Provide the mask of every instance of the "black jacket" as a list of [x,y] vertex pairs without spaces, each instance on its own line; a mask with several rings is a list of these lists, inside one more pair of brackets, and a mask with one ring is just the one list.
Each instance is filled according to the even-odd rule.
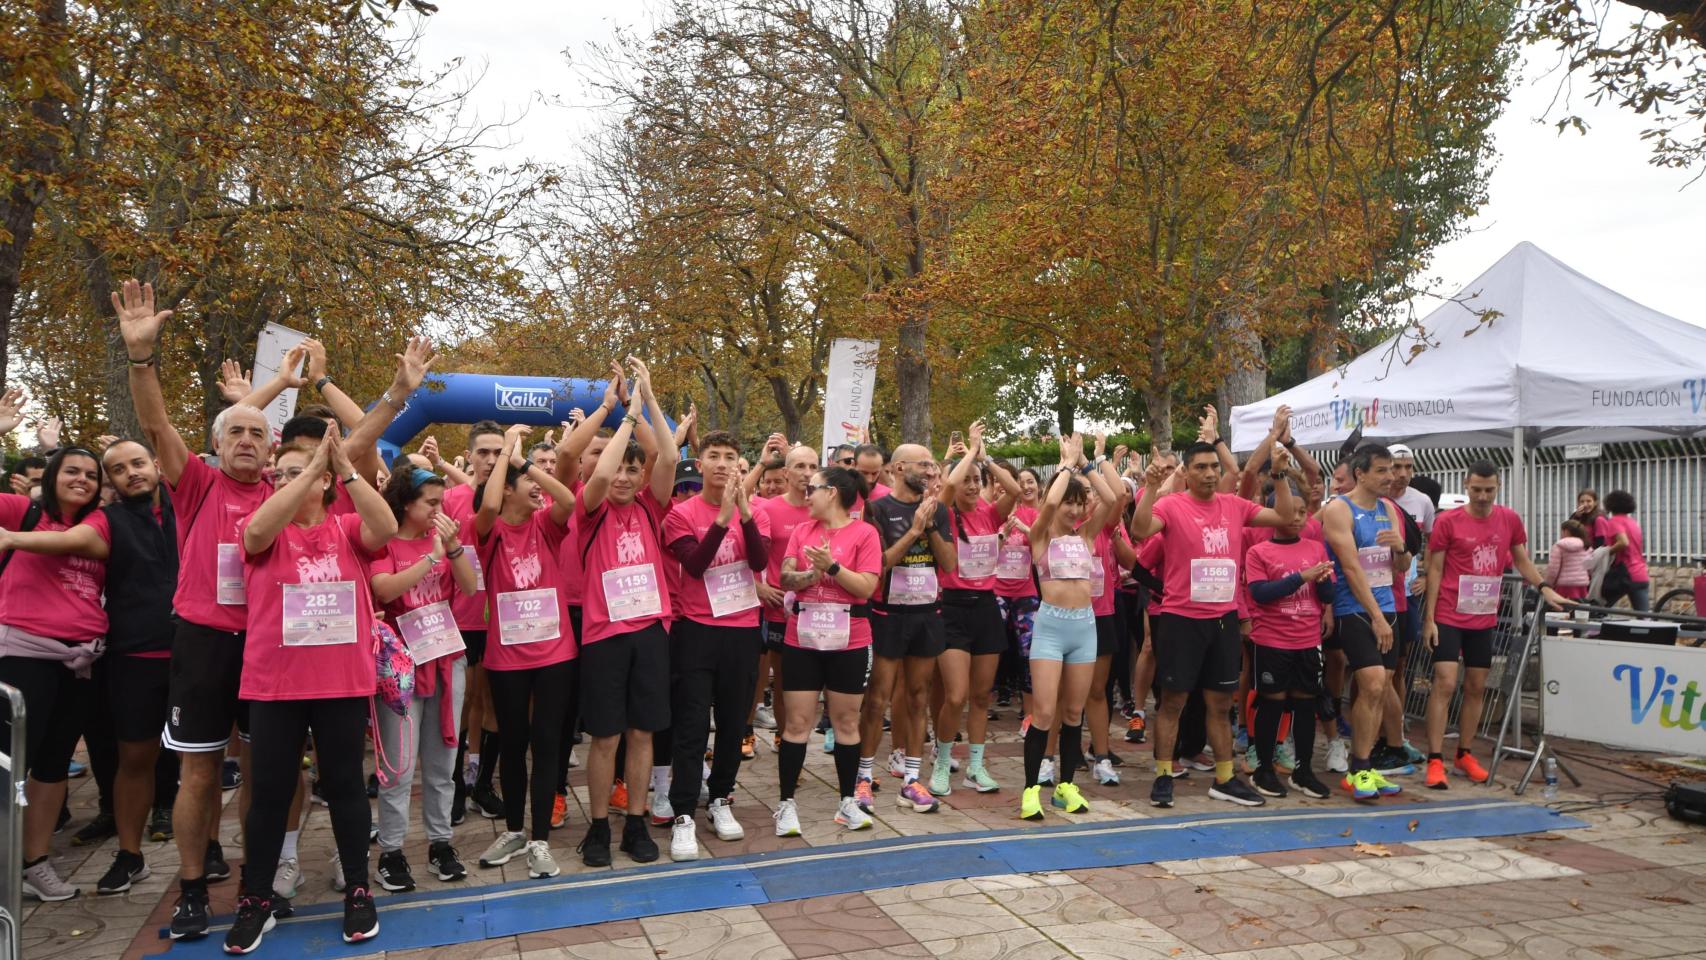
[[170,652],[173,634],[172,601],[177,583],[179,565],[175,515],[169,494],[163,483],[160,489],[161,516],[157,521],[152,502],[128,503],[120,499],[103,508],[111,531],[111,551],[107,567],[105,603],[109,621],[108,655]]

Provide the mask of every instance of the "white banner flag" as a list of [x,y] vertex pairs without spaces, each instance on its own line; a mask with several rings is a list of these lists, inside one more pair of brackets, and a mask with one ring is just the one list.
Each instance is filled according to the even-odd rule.
[[825,464],[833,448],[844,443],[859,444],[863,431],[869,426],[874,392],[879,341],[838,338],[832,344],[829,356],[827,383],[824,398],[824,424],[822,450]]
[[[277,375],[286,352],[307,338],[308,334],[269,321],[259,334],[252,374],[252,384],[257,385],[267,382]],[[264,411],[272,430],[274,442],[280,437],[283,425],[293,415],[299,390],[292,387],[284,390]],[[300,363],[294,373],[300,375],[301,367]]]

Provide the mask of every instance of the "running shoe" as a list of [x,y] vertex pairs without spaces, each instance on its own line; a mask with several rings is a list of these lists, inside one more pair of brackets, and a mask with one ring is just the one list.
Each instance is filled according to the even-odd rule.
[[[172,912],[169,927],[169,936],[171,940],[197,939],[206,935],[209,925],[209,909],[206,891],[199,893],[181,892]],[[29,882],[28,870],[26,871],[26,890]]]
[[1106,757],[1095,762],[1092,771],[1093,778],[1102,786],[1117,786],[1120,782],[1120,774]]
[[560,869],[553,858],[546,840],[530,840],[527,845],[527,865],[530,878],[539,879],[551,878],[559,875]]
[[772,815],[775,822],[775,835],[779,837],[796,837],[801,835],[801,829],[795,799],[781,800]]
[[753,725],[758,728],[765,729],[776,729],[777,725],[773,710],[769,705],[760,704],[754,714]]
[[406,892],[414,890],[416,886],[405,855],[401,850],[380,853],[376,872],[380,886],[390,892]]
[[466,867],[459,861],[456,849],[448,841],[436,841],[429,846],[428,861],[432,873],[440,882],[452,882],[466,878]]
[[268,898],[244,896],[239,899],[237,914],[224,942],[223,949],[227,954],[240,955],[248,954],[258,948],[265,933],[271,931],[276,925],[272,901]]
[[871,778],[860,777],[856,781],[854,799],[856,805],[868,814],[874,805],[873,782]]
[[1488,781],[1489,775],[1488,771],[1480,765],[1470,753],[1465,752],[1458,755],[1453,765],[1453,770],[1466,777],[1474,783],[1484,783]]
[[1346,775],[1343,781],[1344,788],[1350,792],[1355,800],[1362,801],[1370,801],[1378,799],[1380,795],[1379,785],[1375,778],[1379,775],[1371,769],[1364,769]]
[[1087,813],[1090,808],[1075,783],[1064,782],[1055,786],[1052,792],[1051,804],[1070,814]]
[[173,840],[175,836],[172,808],[167,807],[157,807],[152,810],[148,826],[148,832],[150,840],[156,842],[163,842]]
[[612,809],[620,811],[627,811],[629,798],[629,791],[623,779],[617,777],[612,784],[608,805]]
[[1267,797],[1284,798],[1287,794],[1286,788],[1280,783],[1276,769],[1272,767],[1258,767],[1251,777],[1251,784],[1257,792]]
[[999,790],[999,783],[993,779],[981,763],[973,763],[967,769],[965,776],[962,781],[962,786],[971,788],[980,793],[987,793]]
[[296,897],[302,874],[298,858],[281,857],[276,868],[272,886],[273,892],[279,897],[287,899]]
[[744,829],[733,814],[731,798],[716,798],[709,805],[709,813],[713,828],[719,840],[730,842],[744,840]]
[[889,772],[892,777],[899,778],[904,778],[906,774],[905,755],[903,751],[899,750],[891,751],[889,759]]
[[649,863],[658,859],[659,849],[650,835],[643,819],[635,817],[626,818],[619,849],[637,863]]
[[1329,741],[1325,763],[1327,771],[1344,774],[1349,772],[1349,751],[1347,741],[1341,737],[1336,737]]
[[1431,758],[1427,760],[1425,784],[1429,789],[1440,790],[1449,789],[1448,775],[1443,759]]
[[236,758],[226,758],[222,761],[221,770],[221,790],[235,790],[242,782],[242,777],[240,763]]
[[651,796],[650,811],[651,824],[655,827],[664,827],[671,826],[676,818],[672,805],[666,792],[658,792],[654,791]]
[[111,813],[100,812],[83,827],[73,835],[70,842],[74,846],[97,845],[116,835],[116,821]]
[[371,939],[379,933],[379,921],[370,891],[364,886],[357,885],[345,892],[343,941],[347,943],[354,943]]
[[835,747],[835,735],[832,727],[824,731],[823,746],[823,752],[827,754],[833,754]]
[[695,822],[689,814],[674,818],[671,829],[670,855],[672,862],[685,862],[697,860],[699,856]]
[[1209,798],[1222,800],[1246,807],[1256,807],[1265,805],[1265,799],[1240,778],[1235,776],[1224,782],[1217,782],[1211,785],[1208,792]]
[[1162,774],[1156,777],[1152,786],[1150,801],[1153,807],[1170,808],[1174,805],[1173,777]]
[[910,807],[915,813],[935,813],[939,808],[939,803],[918,780],[904,785],[897,795],[897,806],[903,809]]
[[480,866],[489,868],[505,864],[526,848],[527,836],[519,831],[504,831],[497,836],[479,858]]
[[1417,770],[1408,760],[1402,750],[1389,747],[1377,747],[1370,759],[1374,768],[1383,775],[1397,776],[1414,774]]
[[1330,795],[1330,790],[1311,770],[1300,768],[1293,771],[1290,778],[1290,787],[1312,799],[1327,799]]
[[1276,748],[1275,765],[1278,769],[1289,771],[1296,768],[1296,756],[1293,742],[1288,739],[1280,743]]
[[1054,761],[1050,758],[1044,758],[1039,769],[1038,781],[1039,785],[1053,785],[1055,780],[1055,766]]
[[566,824],[567,809],[566,796],[562,793],[556,793],[554,796],[550,824],[551,829],[559,829]]
[[1400,749],[1405,755],[1409,763],[1419,765],[1424,763],[1427,759],[1426,755],[1412,745],[1407,738],[1402,741]]
[[1400,785],[1396,784],[1389,780],[1377,770],[1374,773],[1374,782],[1381,796],[1392,796],[1401,793],[1402,789]]
[[577,848],[582,858],[583,864],[590,867],[608,867],[611,863],[609,820],[601,818],[594,820],[590,823],[586,834]]
[[951,795],[952,789],[951,777],[953,771],[939,752],[932,766],[932,772],[928,789],[931,794],[938,797]]
[[476,786],[469,792],[469,798],[473,803],[476,810],[482,816],[488,819],[497,819],[505,816],[504,800],[489,786]]
[[1251,747],[1251,740],[1247,730],[1244,726],[1240,725],[1236,729],[1233,747],[1235,753],[1242,753]]
[[741,757],[742,761],[749,761],[754,759],[756,755],[755,745],[756,739],[754,734],[748,733],[743,738],[741,744]]
[[121,850],[115,853],[112,865],[96,884],[96,893],[103,895],[122,893],[129,890],[133,883],[151,876],[142,854]]
[[1041,785],[1033,785],[1022,790],[1020,815],[1021,819],[1032,821],[1040,821],[1044,819],[1044,813],[1040,800]]
[[207,845],[204,857],[204,879],[210,882],[214,882],[226,879],[231,875],[231,869],[224,857],[221,844],[216,840],[210,840]]
[[856,798],[842,798],[834,819],[836,823],[851,831],[865,830],[871,827],[873,822],[866,809],[862,808]]

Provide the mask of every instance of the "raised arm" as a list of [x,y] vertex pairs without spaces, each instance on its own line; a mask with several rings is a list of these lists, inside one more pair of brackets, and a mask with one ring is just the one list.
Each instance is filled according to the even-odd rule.
[[327,471],[333,445],[337,439],[333,431],[327,431],[302,473],[278,490],[253,513],[243,533],[243,548],[246,554],[253,556],[269,550],[282,530],[291,522],[303,502],[311,495],[318,496],[321,488],[319,484]]
[[322,398],[342,425],[352,430],[366,415],[362,407],[346,394],[328,374],[326,351],[321,342],[312,338],[302,342],[307,351],[307,368],[305,380],[314,385]]
[[637,419],[630,409],[624,416],[614,435],[601,453],[591,476],[587,478],[579,499],[579,505],[584,515],[590,515],[604,503],[610,484],[622,462],[628,445],[633,436]]
[[1246,462],[1243,469],[1238,490],[1239,495],[1247,499],[1254,499],[1260,488],[1261,471],[1267,465],[1275,445],[1289,422],[1291,408],[1285,404],[1277,408],[1271,429]]
[[381,550],[397,532],[398,524],[395,515],[378,490],[355,469],[346,451],[347,442],[335,437],[336,431],[328,430],[327,437],[331,440],[329,454],[335,475],[342,480],[361,520],[360,534],[363,547],[371,554]]
[[484,492],[475,515],[475,531],[480,542],[484,543],[500,516],[507,485],[508,469],[516,460],[522,439],[528,431],[527,425],[515,424],[505,431],[503,448],[484,486]]
[[1041,541],[1046,541],[1054,516],[1062,501],[1069,482],[1068,468],[1063,464],[1051,478],[1049,485],[1040,502],[1037,515],[1027,532],[1027,538],[1035,547]]
[[1295,506],[1289,480],[1291,473],[1290,465],[1283,452],[1275,451],[1273,476],[1275,504],[1272,508],[1262,507],[1250,521],[1253,526],[1278,527],[1286,524],[1286,518],[1290,517]]
[[517,425],[522,432],[518,434],[511,461],[516,467],[525,467],[525,474],[543,489],[553,502],[549,508],[551,521],[559,527],[566,525],[574,506],[574,493],[553,475],[523,456],[520,439],[525,436],[526,425]]
[[156,452],[162,475],[169,484],[176,485],[192,452],[170,422],[158,376],[158,339],[163,322],[173,314],[171,310],[156,311],[152,284],[140,284],[131,278],[123,284],[122,291],[112,293],[112,301],[128,356],[128,373],[133,405],[143,432]]
[[[668,504],[674,485],[674,476],[679,457],[679,449],[671,445],[659,447],[649,480],[650,489],[655,500],[661,504]],[[637,390],[644,404],[654,433],[660,434],[668,429],[667,422],[652,386],[649,370],[645,364],[636,357],[630,356],[627,361],[633,371]]]
[[381,435],[407,403],[408,399],[419,387],[435,356],[435,350],[425,337],[412,337],[402,353],[395,355],[397,368],[390,386],[352,429],[345,443],[357,470],[369,483],[373,483],[381,464],[376,445]]
[[253,389],[236,402],[263,410],[282,394],[284,390],[292,387],[301,388],[307,381],[295,372],[307,354],[307,344],[315,341],[306,340],[287,350],[282,358],[278,372],[267,382]]
[[1165,520],[1154,515],[1154,506],[1162,488],[1169,481],[1171,470],[1158,458],[1152,458],[1146,471],[1144,487],[1135,507],[1129,531],[1134,541],[1141,541],[1161,531],[1165,525]]
[[563,438],[558,448],[558,456],[554,471],[555,477],[565,485],[571,485],[580,478],[578,474],[580,458],[591,444],[601,426],[617,406],[620,386],[622,381],[620,367],[613,362],[611,366],[613,375],[607,384],[601,404],[589,415],[584,415],[569,428],[564,430]]
[[995,503],[996,514],[1004,520],[1011,515],[1021,494],[1020,483],[1004,463],[988,456],[984,453],[980,442],[977,454],[989,466],[991,475],[1003,490]]

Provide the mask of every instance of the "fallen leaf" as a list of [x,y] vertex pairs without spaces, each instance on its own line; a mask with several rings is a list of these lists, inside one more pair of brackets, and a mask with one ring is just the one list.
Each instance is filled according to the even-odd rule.
[[1408,830],[1411,832],[1416,832],[1419,827],[1419,819],[1417,820],[1411,820],[1408,825]]
[[1572,908],[1578,911],[1582,909],[1579,899],[1572,898],[1568,902]]
[[1686,899],[1673,896],[1655,895],[1649,895],[1644,898],[1656,902],[1669,904],[1688,905],[1693,902]]
[[1211,894],[1214,892],[1214,888],[1209,886],[1203,885],[1205,886],[1199,886],[1195,888],[1195,892],[1199,894]]
[[1184,947],[1175,947],[1170,950],[1170,955],[1177,956],[1184,952]]
[[1391,857],[1391,852],[1385,845],[1363,841],[1358,841],[1353,848],[1354,852],[1375,857]]
[[1673,845],[1688,844],[1692,841],[1687,837],[1678,835],[1664,841],[1664,845]]
[[1353,832],[1351,828],[1347,828],[1346,830],[1342,832],[1339,836],[1344,837],[1351,837]]

